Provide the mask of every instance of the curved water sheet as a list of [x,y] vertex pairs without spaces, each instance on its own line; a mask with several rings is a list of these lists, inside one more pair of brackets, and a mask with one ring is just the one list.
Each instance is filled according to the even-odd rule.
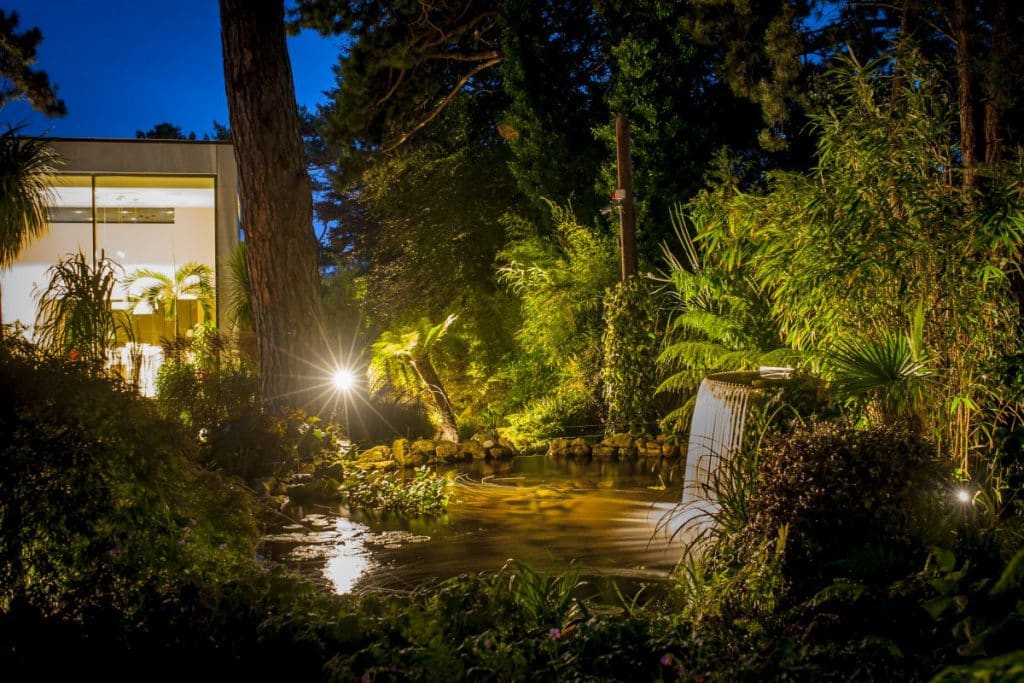
[[783,367],[763,367],[757,372],[742,372],[720,373],[706,377],[701,383],[695,403],[688,442],[682,503],[689,517],[711,512],[718,508],[714,492],[716,478],[732,457],[742,449],[745,427],[751,404],[764,396],[764,387],[777,387],[789,380],[792,369]]
[[372,589],[410,590],[430,581],[465,573],[500,570],[511,557],[526,563],[539,572],[563,572],[574,559],[597,590],[611,590],[611,578],[626,592],[641,584],[664,581],[681,557],[681,546],[666,522],[677,508],[682,480],[679,462],[555,462],[542,455],[498,463],[473,463],[462,466],[448,514],[432,519],[381,517],[342,508],[312,517],[313,521],[329,520],[330,524],[313,533],[301,528],[284,530],[267,538],[268,556],[295,567],[340,593]]

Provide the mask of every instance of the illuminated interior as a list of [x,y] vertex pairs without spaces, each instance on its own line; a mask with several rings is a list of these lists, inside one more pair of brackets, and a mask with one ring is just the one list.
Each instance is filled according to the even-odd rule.
[[174,282],[176,271],[190,262],[209,266],[211,284],[215,285],[215,189],[213,177],[133,175],[63,175],[53,192],[50,229],[26,247],[11,268],[1,272],[3,323],[21,322],[31,330],[36,318],[38,295],[47,285],[47,270],[62,258],[80,252],[97,258],[104,256],[118,264],[120,274],[111,305],[113,309],[133,311],[134,342],[143,346],[144,353],[157,357],[160,340],[182,335],[207,318],[199,302],[189,294],[177,298],[175,319],[167,320],[167,306],[152,307],[138,300],[144,288],[159,282],[155,279],[138,280],[129,290],[125,281],[140,269],[147,269]]

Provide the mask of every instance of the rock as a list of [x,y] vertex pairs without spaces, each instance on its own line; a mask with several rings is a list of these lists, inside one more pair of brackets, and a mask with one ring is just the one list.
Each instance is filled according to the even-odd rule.
[[484,432],[482,433],[474,434],[471,439],[480,443],[485,449],[489,449],[500,444],[498,435],[492,432]]
[[642,442],[642,445],[638,445],[638,454],[643,457],[648,458],[660,458],[662,455],[662,445],[653,440]]
[[575,460],[576,459],[585,459],[591,457],[592,448],[591,444],[585,439],[581,438],[577,438],[572,441],[569,449]]
[[553,438],[549,445],[548,452],[549,456],[556,457],[561,457],[567,454],[569,449],[569,441],[564,438]]
[[666,442],[666,438],[664,434],[659,434],[656,438],[655,440],[660,444],[664,444]]
[[[357,461],[364,462],[375,462],[392,460],[392,449],[385,445],[377,445],[362,452],[357,456]],[[404,439],[399,441],[405,441]]]
[[401,449],[401,456],[398,449],[394,449],[395,460],[400,466],[407,467],[413,467],[423,465],[429,460],[434,457],[436,449],[433,441],[424,439],[414,441],[408,448]]
[[661,450],[663,457],[670,458],[675,458],[679,456],[679,450],[678,446],[671,444],[666,442],[662,444]]
[[459,449],[457,444],[451,441],[445,440],[440,440],[436,442],[436,455],[437,459],[447,463],[454,462],[458,459]]
[[603,461],[612,461],[616,459],[617,453],[615,448],[601,444],[593,446],[591,450],[592,455],[595,459]]
[[629,448],[633,446],[634,442],[632,436],[626,433],[619,433],[606,436],[601,444],[615,448]]
[[478,441],[472,439],[467,441],[463,442],[458,445],[458,452],[464,459],[483,460],[486,456],[486,451]]
[[638,454],[638,450],[635,446],[631,446],[627,448],[618,448],[617,450],[620,459],[636,460]]
[[517,449],[512,441],[501,436],[498,440],[498,444],[499,446],[507,449],[514,454],[518,453],[518,449]]
[[514,455],[513,451],[502,446],[494,446],[487,449],[487,457],[498,459],[505,459],[510,458]]

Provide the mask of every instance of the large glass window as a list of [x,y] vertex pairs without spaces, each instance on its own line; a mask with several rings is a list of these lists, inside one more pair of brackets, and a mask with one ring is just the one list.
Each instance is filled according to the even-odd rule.
[[123,269],[111,303],[112,308],[132,312],[134,343],[156,356],[161,339],[181,336],[200,322],[215,319],[213,290],[215,284],[215,190],[213,177],[197,177],[122,175],[63,175],[54,187],[49,230],[26,247],[11,268],[1,272],[3,323],[22,322],[31,329],[35,321],[39,294],[48,285],[47,270],[61,259],[79,252],[91,258],[107,257]]

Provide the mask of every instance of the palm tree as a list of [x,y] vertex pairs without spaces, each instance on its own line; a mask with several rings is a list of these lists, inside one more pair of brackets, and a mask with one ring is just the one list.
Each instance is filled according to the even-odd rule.
[[214,299],[213,274],[210,266],[197,262],[189,262],[176,270],[172,279],[162,272],[146,268],[137,269],[126,279],[125,284],[129,288],[142,281],[144,288],[137,298],[155,309],[163,309],[165,320],[174,321],[174,336],[177,337],[177,326],[178,300],[197,300],[207,318],[213,317]]
[[[48,222],[47,209],[53,202],[53,182],[60,160],[56,153],[43,139],[18,136],[18,128],[10,128],[0,135],[0,269],[8,268],[31,240],[43,234],[47,228]],[[2,320],[2,306],[0,306],[0,320]],[[0,324],[0,337],[4,331]]]
[[403,390],[413,389],[417,395],[425,389],[438,419],[440,438],[458,443],[457,427],[452,405],[431,359],[431,352],[457,318],[457,314],[451,314],[441,324],[435,324],[424,318],[414,328],[399,332],[386,330],[372,346],[373,356],[370,369],[375,375],[391,383],[396,389]]

